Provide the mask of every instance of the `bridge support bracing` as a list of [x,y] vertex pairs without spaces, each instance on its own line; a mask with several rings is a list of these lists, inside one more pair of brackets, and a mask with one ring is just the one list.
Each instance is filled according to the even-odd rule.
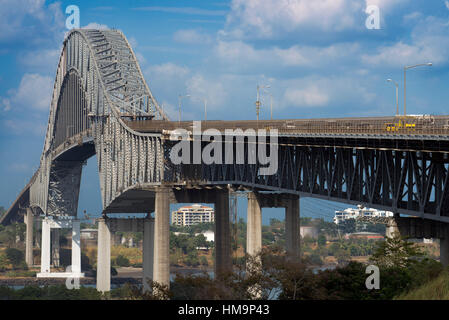
[[293,197],[287,200],[287,204],[285,208],[285,215],[286,249],[287,253],[295,258],[299,258],[300,254],[300,215],[299,200],[299,196]]
[[217,276],[232,271],[231,248],[230,226],[229,211],[229,195],[228,191],[216,191],[215,210],[215,275]]
[[111,235],[109,227],[106,218],[98,219],[98,237],[97,260],[97,264],[96,285],[97,291],[104,292],[110,291],[111,273],[111,261],[110,257],[111,243]]
[[169,189],[165,187],[156,188],[155,195],[155,211],[154,234],[154,251],[153,280],[163,285],[170,286],[170,274],[169,251],[169,212],[170,208],[169,195]]
[[259,254],[262,248],[262,215],[260,203],[256,193],[250,192],[248,195],[247,221],[247,254],[248,254],[253,256]]
[[154,249],[154,219],[148,218],[144,220],[143,245],[143,287],[144,291],[148,291],[152,289],[151,288],[148,282],[153,279]]
[[60,234],[59,229],[54,229],[52,230],[51,231],[51,245],[52,265],[55,267],[59,267],[60,263],[60,241],[59,243]]
[[30,268],[33,264],[33,244],[34,222],[34,218],[32,209],[28,207],[26,211],[25,220],[26,228],[26,232],[25,247],[26,245],[25,258],[26,263]]

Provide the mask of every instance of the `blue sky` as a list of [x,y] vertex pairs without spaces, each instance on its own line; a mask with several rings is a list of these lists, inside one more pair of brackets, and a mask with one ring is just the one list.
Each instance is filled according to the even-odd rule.
[[[403,66],[417,63],[432,62],[433,66],[410,70],[407,75],[407,111],[412,114],[448,114],[449,89],[449,2],[442,0],[315,0],[141,1],[76,1],[1,0],[0,8],[0,205],[8,207],[37,167],[42,150],[55,71],[65,32],[66,6],[74,4],[80,8],[81,26],[118,28],[124,32],[134,49],[150,89],[172,119],[177,119],[178,94],[190,94],[191,98],[183,100],[183,119],[204,119],[203,98],[207,99],[208,119],[255,119],[256,85],[271,85],[275,118],[298,118],[393,115],[395,111],[395,87],[385,79],[391,78],[400,83],[399,103],[402,110],[403,98]],[[90,159],[83,175],[79,209],[94,213],[101,210],[95,159]],[[380,13],[380,30],[365,28],[367,5],[377,5]],[[333,208],[306,198],[303,206],[331,212]],[[264,93],[261,119],[269,118],[270,93]],[[267,216],[279,214],[279,209]]]

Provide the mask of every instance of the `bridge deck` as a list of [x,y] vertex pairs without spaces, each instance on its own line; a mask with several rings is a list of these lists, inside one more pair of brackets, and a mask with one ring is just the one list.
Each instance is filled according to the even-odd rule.
[[[240,128],[244,130],[249,129],[277,129],[280,135],[288,136],[303,135],[341,136],[342,135],[370,135],[394,138],[406,138],[412,136],[439,136],[443,139],[449,138],[449,116],[399,116],[395,117],[357,118],[301,119],[267,120],[251,120],[229,121],[215,120],[201,121],[201,130],[206,130],[212,128],[219,130],[222,132],[227,129],[235,129]],[[148,120],[143,120],[139,121],[125,121],[130,128],[139,132],[162,132],[165,130],[174,130],[180,128],[188,130],[193,130],[193,121],[170,121]]]

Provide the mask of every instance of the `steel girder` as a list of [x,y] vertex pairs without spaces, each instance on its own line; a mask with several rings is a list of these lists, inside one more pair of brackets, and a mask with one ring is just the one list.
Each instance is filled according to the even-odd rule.
[[[176,183],[191,182],[205,184],[230,184],[248,186],[252,188],[295,194],[349,203],[360,204],[442,221],[449,222],[449,159],[447,153],[397,150],[370,149],[342,146],[300,146],[292,144],[290,139],[288,143],[279,143],[278,156],[278,171],[273,175],[262,176],[257,174],[261,164],[236,164],[234,159],[234,164],[183,164],[175,165],[170,162],[166,167],[165,179]],[[165,141],[167,158],[172,142]],[[245,146],[245,161],[248,160],[248,147]]]

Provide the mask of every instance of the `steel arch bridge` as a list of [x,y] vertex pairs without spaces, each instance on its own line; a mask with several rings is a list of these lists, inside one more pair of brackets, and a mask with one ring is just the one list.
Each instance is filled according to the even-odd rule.
[[[278,155],[280,169],[272,176],[258,176],[259,164],[226,164],[174,165],[169,158],[169,153],[175,142],[169,140],[166,133],[178,128],[192,129],[192,122],[171,122],[160,107],[147,85],[131,47],[123,34],[116,30],[102,30],[76,29],[69,33],[64,42],[56,74],[45,141],[39,168],[0,222],[5,224],[17,218],[20,206],[39,208],[45,215],[76,216],[82,167],[87,159],[96,153],[104,213],[147,212],[154,210],[153,188],[165,183],[181,186],[185,184],[222,185],[308,196],[349,203],[357,203],[449,223],[449,116],[441,116],[417,120],[412,131],[401,131],[390,125],[398,120],[393,117],[365,118],[255,121],[209,121],[202,123],[204,129],[216,128],[223,133],[226,128],[273,128],[279,131]],[[248,157],[248,145],[245,145],[245,157]]]
[[[83,164],[93,155],[97,156],[104,219],[99,222],[97,287],[104,291],[109,289],[110,273],[110,232],[121,228],[144,231],[144,274],[162,283],[169,284],[169,218],[170,202],[207,202],[215,204],[216,273],[230,269],[229,190],[243,189],[248,192],[248,253],[253,254],[261,250],[261,207],[284,207],[286,214],[286,250],[299,256],[299,196],[308,196],[406,213],[421,219],[402,220],[396,217],[400,231],[419,237],[437,237],[441,239],[442,262],[449,264],[449,122],[449,116],[403,117],[252,121],[209,121],[200,123],[204,129],[213,129],[219,138],[212,141],[195,136],[195,123],[188,121],[171,122],[157,103],[145,81],[135,56],[125,36],[118,30],[102,30],[76,29],[67,34],[59,60],[52,96],[47,130],[39,168],[0,221],[3,225],[19,219],[26,209],[27,233],[27,263],[32,263],[32,209],[47,217],[76,217]],[[212,143],[226,149],[227,129],[242,130],[255,128],[278,132],[278,140],[254,144],[248,136],[243,138],[243,148],[231,139],[233,155],[229,162],[226,154],[220,154],[216,163],[172,163],[170,153],[179,141],[170,139],[172,132],[183,128],[187,134],[187,143],[193,150],[198,140],[202,153]],[[260,175],[263,162],[252,163],[249,158],[258,151],[273,147],[278,160],[278,171],[269,175]],[[48,274],[50,267],[50,222],[44,220],[42,239],[42,272]],[[138,224],[108,219],[107,213],[147,213],[155,211],[155,220],[145,219]],[[73,240],[77,269],[80,273],[80,249]]]
[[134,186],[159,183],[163,177],[163,164],[161,149],[161,138],[159,134],[141,133],[132,130],[123,121],[126,117],[133,119],[168,119],[153,96],[145,81],[135,56],[126,38],[119,30],[86,30],[80,29],[71,31],[65,39],[58,65],[51,103],[47,131],[39,169],[30,184],[29,202],[32,207],[39,207],[46,215],[65,215],[76,216],[82,166],[86,159],[95,154],[97,155],[103,208],[107,211],[115,200]]

